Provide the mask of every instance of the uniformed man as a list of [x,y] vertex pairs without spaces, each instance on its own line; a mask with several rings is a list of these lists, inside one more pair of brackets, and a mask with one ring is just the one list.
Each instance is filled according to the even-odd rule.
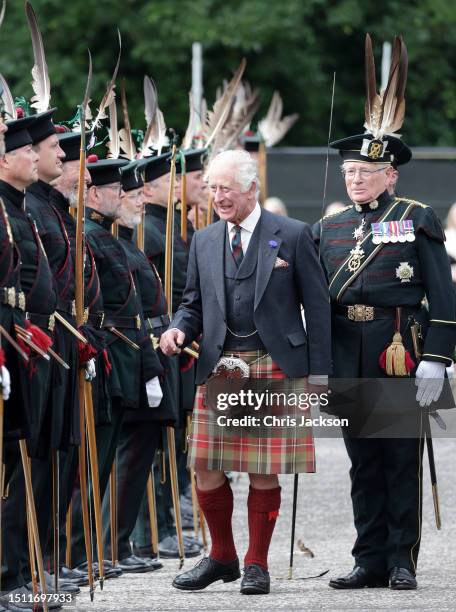
[[[104,364],[103,347],[104,349],[103,336],[100,330],[103,317],[103,305],[98,276],[92,252],[86,242],[85,246],[84,291],[84,302],[88,314],[84,325],[79,329],[89,340],[91,348],[95,348],[99,352],[95,358],[96,364],[95,373],[91,363],[88,367],[84,357],[85,347],[78,355],[78,363],[75,368],[86,365],[95,376],[92,381],[94,410],[97,417],[102,413],[109,412],[109,398],[106,387],[107,381]],[[49,196],[49,207],[55,212],[55,218],[66,235],[70,246],[72,266],[75,270],[76,228],[76,222],[70,211],[70,207],[77,208],[79,175],[80,133],[69,131],[61,126],[56,126],[59,145],[66,155],[62,161],[62,173],[53,183]],[[64,562],[67,542],[65,525],[69,504],[74,490],[77,486],[78,464],[78,449],[74,445],[65,452],[60,471],[60,577],[71,581],[80,586],[88,584],[88,577],[86,573],[66,566]],[[90,182],[90,174],[85,170],[85,186]],[[91,132],[86,132],[86,142],[90,140]],[[60,244],[68,248],[66,240],[60,240]],[[79,412],[79,405],[75,406]],[[54,248],[58,251],[58,245]]]
[[[141,573],[159,569],[162,564],[149,558],[132,555],[130,544],[130,538],[138,516],[156,451],[161,445],[161,427],[167,411],[166,403],[174,398],[175,390],[171,387],[178,384],[176,375],[169,377],[170,363],[160,352],[157,353],[163,366],[165,374],[161,379],[161,384],[147,396],[145,384],[148,374],[150,348],[146,344],[141,352],[141,365],[142,369],[140,403],[138,409],[126,411],[121,432],[117,454],[118,508],[118,536],[119,566],[125,573]],[[137,168],[138,162],[134,161],[122,168],[121,180],[123,193],[118,224],[119,240],[125,252],[140,298],[144,320],[151,341],[156,347],[161,332],[169,322],[163,288],[157,272],[144,253],[136,245],[134,233],[141,221],[144,209],[142,189],[143,183]],[[163,397],[160,387],[164,390],[167,396]]]
[[[154,265],[162,282],[165,278],[166,225],[169,185],[170,159],[169,152],[159,156],[145,158],[139,165],[144,181],[143,191],[145,204],[144,233],[145,253],[150,263]],[[189,482],[183,459],[183,436],[187,411],[192,409],[194,393],[194,376],[190,369],[191,359],[187,355],[179,358],[178,389],[173,398],[177,400],[177,404],[174,408],[174,414],[170,414],[170,420],[167,424],[174,423],[176,438],[176,459],[181,468],[179,472],[180,480],[180,491],[187,487]],[[171,513],[172,499],[170,483],[168,478],[164,485],[157,481],[157,511],[159,523],[159,552],[163,558],[178,557],[178,545]],[[180,222],[180,213],[175,211],[174,224],[172,295],[173,311],[179,306],[185,286],[188,257],[188,245],[181,239]],[[185,556],[197,556],[202,549],[194,539],[185,537]],[[150,538],[141,539],[140,545],[144,547]],[[172,404],[167,404],[169,410]],[[147,533],[147,523],[145,529]]]
[[[31,325],[28,329],[33,339],[45,352],[52,343],[53,315],[58,301],[51,271],[34,222],[25,210],[24,203],[25,188],[38,180],[38,166],[39,156],[32,148],[32,138],[27,130],[36,120],[31,117],[14,120],[7,123],[9,129],[5,137],[5,155],[0,158],[0,194],[9,217],[13,239],[17,246],[20,260],[20,278],[21,288],[24,293],[27,318]],[[14,603],[18,607],[29,609],[27,598],[32,591],[30,568],[24,557],[27,551],[24,479],[17,441],[12,441],[5,446],[6,477],[10,493],[4,504],[2,514],[4,533],[2,557],[2,588],[9,593],[5,600],[7,604],[10,594],[17,594],[26,601]],[[17,430],[16,439],[28,437],[28,451],[34,456],[41,437],[50,379],[50,363],[32,351],[29,364],[20,368],[20,380],[26,401],[18,408],[17,417],[22,414],[21,410],[28,412],[29,432],[25,431],[19,420],[13,428]],[[50,516],[50,462],[48,457],[38,458],[32,459],[32,472],[35,497],[39,502],[36,507],[40,539],[44,540]],[[58,602],[49,602],[49,607],[56,608],[61,607]]]
[[[129,162],[120,159],[100,160],[89,156],[87,165],[92,180],[88,192],[85,225],[87,240],[92,250],[99,275],[105,315],[103,327],[106,331],[110,363],[112,367],[109,378],[109,390],[112,406],[111,423],[99,424],[96,429],[99,470],[100,474],[100,494],[103,498],[107,486],[118,442],[125,410],[137,408],[139,404],[141,365],[141,345],[150,341],[143,324],[137,292],[124,250],[110,230],[118,215],[122,192],[120,180],[120,169]],[[79,525],[74,527],[73,546],[73,565],[82,565],[82,569],[86,568],[83,532],[79,515]],[[154,352],[145,385],[156,385],[156,377],[162,373],[162,368]]]
[[[344,431],[344,440],[351,462],[352,500],[357,537],[353,550],[355,568],[347,575],[330,581],[330,587],[341,589],[388,586],[392,589],[415,589],[417,585],[415,574],[420,543],[423,439],[421,434],[425,417],[424,410],[439,398],[444,383],[445,367],[451,364],[455,341],[455,306],[448,261],[444,249],[444,234],[439,220],[430,207],[416,201],[391,195],[398,163],[406,163],[411,157],[410,149],[393,133],[402,126],[404,84],[403,41],[395,40],[400,50],[392,55],[403,59],[389,74],[399,73],[398,90],[390,88],[390,93],[397,98],[397,106],[390,107],[389,124],[372,121],[378,111],[366,104],[366,132],[331,143],[342,155],[342,172],[352,205],[322,220],[316,231],[322,261],[328,278],[332,305],[332,342],[334,377],[351,379],[358,378],[370,379],[367,387],[368,399],[355,408],[384,404],[388,376],[416,376],[417,394],[413,391],[411,419],[418,424],[418,435],[404,439],[397,437],[364,439],[349,429]],[[406,402],[406,395],[393,407],[392,426],[401,419]],[[425,342],[416,355],[412,336],[414,329]],[[428,308],[421,306],[425,297]],[[389,101],[379,98],[383,106]]]

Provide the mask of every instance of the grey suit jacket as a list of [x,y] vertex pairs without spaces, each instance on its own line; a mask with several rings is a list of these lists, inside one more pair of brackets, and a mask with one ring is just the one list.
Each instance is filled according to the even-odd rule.
[[[275,215],[262,209],[257,263],[254,308],[254,321],[261,339],[272,358],[289,377],[303,377],[309,374],[320,375],[328,374],[330,367],[330,307],[326,280],[318,259],[310,228],[300,221]],[[190,250],[186,286],[182,301],[169,327],[178,328],[186,334],[185,345],[202,335],[196,380],[197,384],[202,384],[210,374],[221,355],[227,331],[224,274],[224,236],[227,222],[219,221],[193,234]],[[274,267],[277,256],[286,261],[289,267]],[[307,332],[304,328],[301,315],[301,303],[304,307]]]

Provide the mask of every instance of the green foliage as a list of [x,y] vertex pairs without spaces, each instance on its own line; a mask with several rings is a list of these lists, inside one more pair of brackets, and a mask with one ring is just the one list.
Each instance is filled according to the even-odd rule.
[[[336,138],[362,130],[364,95],[363,37],[368,30],[373,37],[380,82],[381,43],[402,33],[408,46],[410,63],[404,136],[411,145],[454,145],[456,118],[455,76],[456,72],[456,4],[446,0],[374,1],[364,0],[72,0],[34,0],[33,4],[43,33],[52,86],[52,104],[59,106],[58,119],[70,119],[83,96],[87,70],[87,47],[92,51],[94,70],[92,110],[99,103],[115,62],[117,51],[116,27],[122,32],[123,50],[120,75],[125,77],[132,124],[139,129],[144,127],[142,84],[144,73],[152,76],[158,86],[159,102],[168,124],[183,135],[188,119],[188,93],[191,83],[191,43],[200,40],[204,47],[204,82],[206,99],[212,104],[216,88],[236,67],[244,55],[248,61],[246,78],[262,91],[262,105],[258,118],[265,112],[274,88],[283,93],[286,113],[300,112],[300,120],[286,139],[285,144],[316,146],[326,144],[333,72],[336,71],[336,93],[332,136]],[[34,61],[22,1],[9,0],[4,23],[0,32],[1,72],[7,80],[14,96],[32,97],[30,70]]]

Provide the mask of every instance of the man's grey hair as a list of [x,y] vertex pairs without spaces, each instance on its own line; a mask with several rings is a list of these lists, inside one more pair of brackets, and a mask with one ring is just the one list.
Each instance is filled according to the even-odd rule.
[[218,153],[210,163],[207,172],[208,179],[210,183],[211,174],[216,166],[225,166],[230,165],[234,167],[234,176],[235,180],[240,186],[241,192],[247,192],[254,181],[256,183],[257,191],[257,197],[260,189],[260,183],[258,175],[258,169],[256,160],[246,151],[240,149],[238,150],[228,150]]

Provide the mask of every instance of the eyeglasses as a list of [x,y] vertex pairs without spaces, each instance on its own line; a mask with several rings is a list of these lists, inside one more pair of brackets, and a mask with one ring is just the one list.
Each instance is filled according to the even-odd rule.
[[372,175],[379,172],[383,171],[387,169],[387,167],[383,167],[376,170],[372,170],[353,168],[346,169],[342,168],[341,172],[345,179],[353,180],[358,172],[360,178],[364,179],[368,179]]

